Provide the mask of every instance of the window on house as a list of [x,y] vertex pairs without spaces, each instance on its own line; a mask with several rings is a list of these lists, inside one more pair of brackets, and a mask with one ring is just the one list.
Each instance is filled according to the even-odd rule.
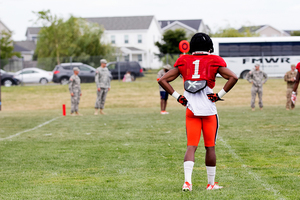
[[142,43],[142,35],[138,35],[138,43]]
[[111,35],[111,44],[115,44],[116,43],[115,39],[115,35]]
[[124,37],[124,43],[127,44],[129,43],[129,37],[130,36],[126,35]]
[[127,56],[124,56],[124,60],[127,61],[129,61],[129,55],[125,55]]
[[138,54],[137,57],[138,55],[138,60],[139,62],[142,61],[142,54]]

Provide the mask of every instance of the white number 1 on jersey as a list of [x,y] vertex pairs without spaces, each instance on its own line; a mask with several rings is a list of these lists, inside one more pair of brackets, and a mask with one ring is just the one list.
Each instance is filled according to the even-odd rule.
[[199,72],[199,66],[200,60],[196,60],[192,63],[195,65],[195,70],[193,76],[192,74],[192,79],[196,79],[200,78],[200,75],[198,74]]

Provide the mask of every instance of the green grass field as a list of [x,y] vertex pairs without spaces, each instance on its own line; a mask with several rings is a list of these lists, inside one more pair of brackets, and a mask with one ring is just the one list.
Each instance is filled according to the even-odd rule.
[[[66,103],[69,112],[70,103],[67,86],[54,85],[2,88],[3,111],[0,112],[0,199],[300,199],[300,189],[299,107],[292,111],[285,111],[285,83],[280,79],[270,79],[264,87],[264,110],[252,112],[250,108],[250,84],[241,79],[234,89],[225,96],[225,101],[217,103],[220,121],[219,135],[216,148],[217,156],[217,174],[216,179],[224,188],[218,191],[205,191],[207,181],[204,160],[205,153],[202,137],[197,152],[193,175],[193,191],[185,193],[180,191],[184,180],[183,167],[183,159],[186,148],[185,125],[185,109],[171,97],[168,106],[169,115],[160,115],[158,88],[154,74],[148,74],[133,83],[125,83],[114,81],[106,103],[106,116],[93,116],[93,107],[96,96],[94,84],[82,84],[83,94],[80,106],[81,117],[62,116],[61,104]],[[182,80],[178,79],[172,83],[178,92],[182,93]],[[217,92],[225,82],[218,78],[216,88]]]

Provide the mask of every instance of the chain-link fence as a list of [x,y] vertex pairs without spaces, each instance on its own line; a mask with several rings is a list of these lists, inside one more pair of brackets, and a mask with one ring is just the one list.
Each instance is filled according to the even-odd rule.
[[[0,65],[1,69],[2,69],[9,72],[16,72],[25,68],[38,68],[43,69],[47,71],[51,71],[54,69],[58,62],[56,58],[52,57],[53,58],[41,58],[36,61],[26,61],[25,62],[23,58],[19,58],[15,57],[17,58],[5,59],[1,59],[0,61]],[[86,56],[84,57],[61,57],[59,60],[60,63],[69,63],[80,62],[91,66],[95,68],[99,66],[100,66],[100,59],[104,58],[103,56]],[[116,56],[105,56],[105,60],[106,59],[111,61],[115,61],[117,60]]]
[[[58,59],[54,57],[48,58],[40,58],[35,61],[27,61],[22,58],[15,57],[10,59],[4,59],[0,60],[0,68],[8,72],[16,72],[25,68],[38,68],[43,69],[47,71],[52,71],[58,63]],[[125,55],[121,55],[111,54],[112,55],[100,56],[92,56],[70,57],[59,57],[59,63],[69,63],[80,62],[91,66],[95,68],[100,67],[100,60],[104,58],[110,62],[115,61],[129,61],[129,57]],[[166,64],[170,64],[172,67],[180,55],[178,54],[154,54],[150,59],[146,59],[142,62],[137,59],[132,61],[138,61],[144,69],[151,69],[146,62],[151,62],[155,58],[159,61],[157,65],[152,69],[162,68],[161,67]]]
[[176,61],[180,56],[180,54],[160,54],[158,55],[163,65],[168,64],[172,66],[174,66],[174,65]]
[[23,59],[21,58],[13,58],[11,59],[0,59],[0,65],[1,69],[6,70],[4,71],[15,72],[19,70],[24,68],[24,66]]

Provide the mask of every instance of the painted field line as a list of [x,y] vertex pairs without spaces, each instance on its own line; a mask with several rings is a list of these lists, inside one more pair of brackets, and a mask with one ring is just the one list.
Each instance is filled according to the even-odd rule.
[[[247,165],[242,164],[242,166],[248,173],[249,174],[253,176],[255,180],[256,180],[261,183],[261,184],[266,190],[270,191],[274,194],[275,198],[277,195],[278,199],[284,200],[285,198],[276,190],[270,185],[266,183],[262,180],[260,176],[247,167]],[[229,151],[233,157],[241,163],[245,163],[243,159],[237,155],[230,145],[225,142],[227,141],[223,140],[218,134],[218,140],[220,140],[223,144]]]
[[14,137],[18,136],[24,133],[32,131],[44,126],[45,125],[46,125],[52,122],[61,117],[62,116],[58,117],[52,119],[37,126],[31,129],[28,129],[17,133],[13,135],[11,135],[5,138],[0,138],[0,141],[7,140],[5,139],[10,139]]

